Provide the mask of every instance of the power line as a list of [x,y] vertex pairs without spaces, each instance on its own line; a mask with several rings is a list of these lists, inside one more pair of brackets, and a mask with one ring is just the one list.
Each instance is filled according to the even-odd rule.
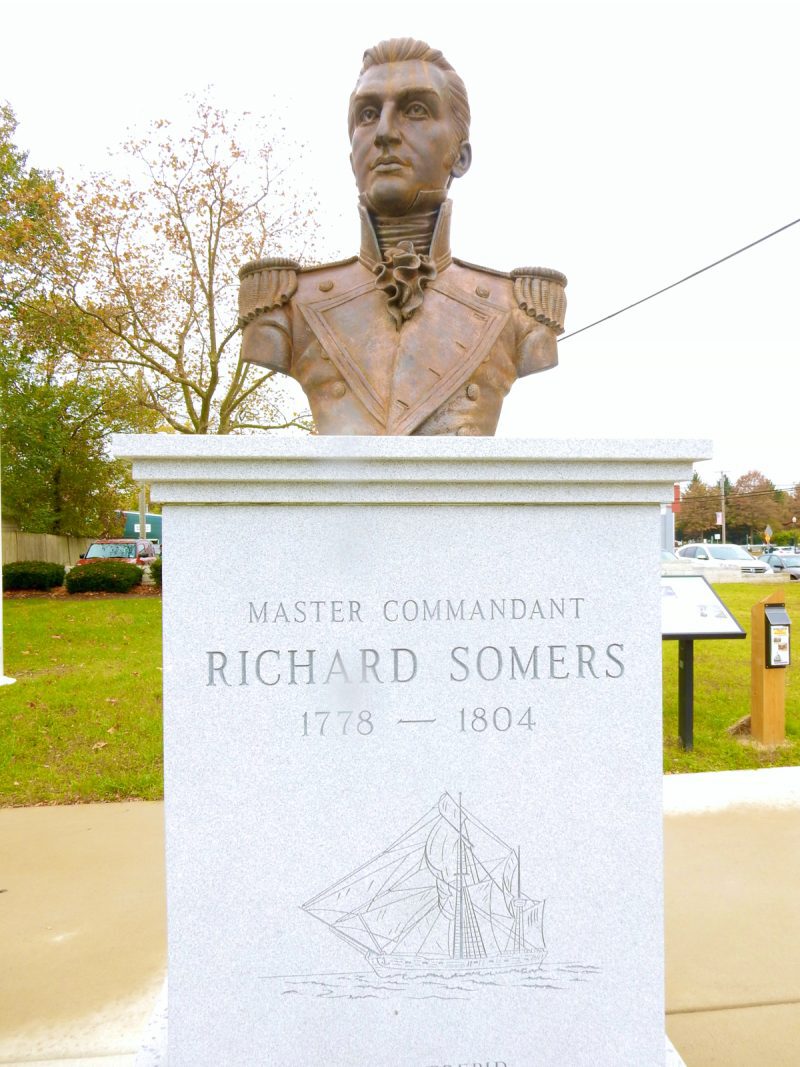
[[800,217],[721,258],[665,287],[591,323],[559,338],[560,342],[575,336],[595,326],[607,321],[660,295],[748,250],[795,225],[800,222]]
[[[726,501],[742,499],[751,499],[761,497],[773,497],[777,494],[782,494],[792,499],[795,486],[777,487],[774,489],[761,489],[750,491],[744,491],[726,492],[725,497]],[[705,488],[709,495],[715,495],[719,485],[706,485]],[[775,501],[778,503],[784,503],[787,501]]]
[[748,499],[767,498],[772,497],[776,503],[781,504],[791,503],[793,499],[792,492],[782,491],[778,490],[788,499],[781,500],[775,499],[775,492],[765,491],[726,493],[725,498],[727,501]]

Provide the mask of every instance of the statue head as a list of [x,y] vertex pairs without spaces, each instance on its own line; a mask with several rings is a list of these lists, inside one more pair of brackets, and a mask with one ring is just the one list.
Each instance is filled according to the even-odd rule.
[[351,144],[351,161],[358,188],[368,205],[379,216],[401,216],[441,203],[453,178],[465,174],[471,162],[469,135],[470,112],[465,85],[441,53],[420,41],[406,38],[384,41],[365,52],[361,73],[350,100],[348,121]]

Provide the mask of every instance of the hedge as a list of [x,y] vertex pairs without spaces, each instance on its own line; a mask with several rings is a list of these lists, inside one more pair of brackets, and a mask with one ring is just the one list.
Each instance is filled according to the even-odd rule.
[[4,590],[22,590],[26,589],[41,590],[47,590],[64,584],[65,570],[63,565],[42,561],[19,561],[4,565],[2,569],[2,585]]
[[162,583],[162,557],[158,556],[154,561],[150,563],[150,573],[155,584],[161,589]]
[[142,581],[142,569],[134,564],[101,560],[88,564],[76,566],[67,574],[65,582],[68,593],[97,591],[118,592],[123,593],[128,592]]

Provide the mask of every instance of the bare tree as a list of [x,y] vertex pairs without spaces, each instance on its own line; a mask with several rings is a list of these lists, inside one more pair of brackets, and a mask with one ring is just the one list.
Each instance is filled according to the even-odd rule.
[[287,402],[271,373],[242,362],[236,308],[237,270],[242,262],[265,255],[290,256],[301,261],[312,254],[316,229],[313,198],[301,204],[277,161],[282,149],[264,125],[245,116],[237,120],[201,99],[190,129],[181,135],[168,120],[155,123],[146,137],[128,142],[123,149],[132,167],[129,177],[97,175],[77,188],[71,198],[72,230],[62,269],[71,301],[84,317],[95,324],[95,347],[78,358],[111,367],[136,390],[141,402],[176,432],[204,434],[310,425],[309,415],[285,410]]

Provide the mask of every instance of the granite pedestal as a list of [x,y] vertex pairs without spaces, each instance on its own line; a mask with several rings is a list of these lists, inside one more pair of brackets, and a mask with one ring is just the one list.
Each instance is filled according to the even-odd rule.
[[408,1067],[608,1067],[664,1064],[661,800],[659,505],[710,449],[699,441],[529,441],[481,439],[116,437],[114,448],[164,506],[164,694],[169,946],[169,1067],[220,1063]]

